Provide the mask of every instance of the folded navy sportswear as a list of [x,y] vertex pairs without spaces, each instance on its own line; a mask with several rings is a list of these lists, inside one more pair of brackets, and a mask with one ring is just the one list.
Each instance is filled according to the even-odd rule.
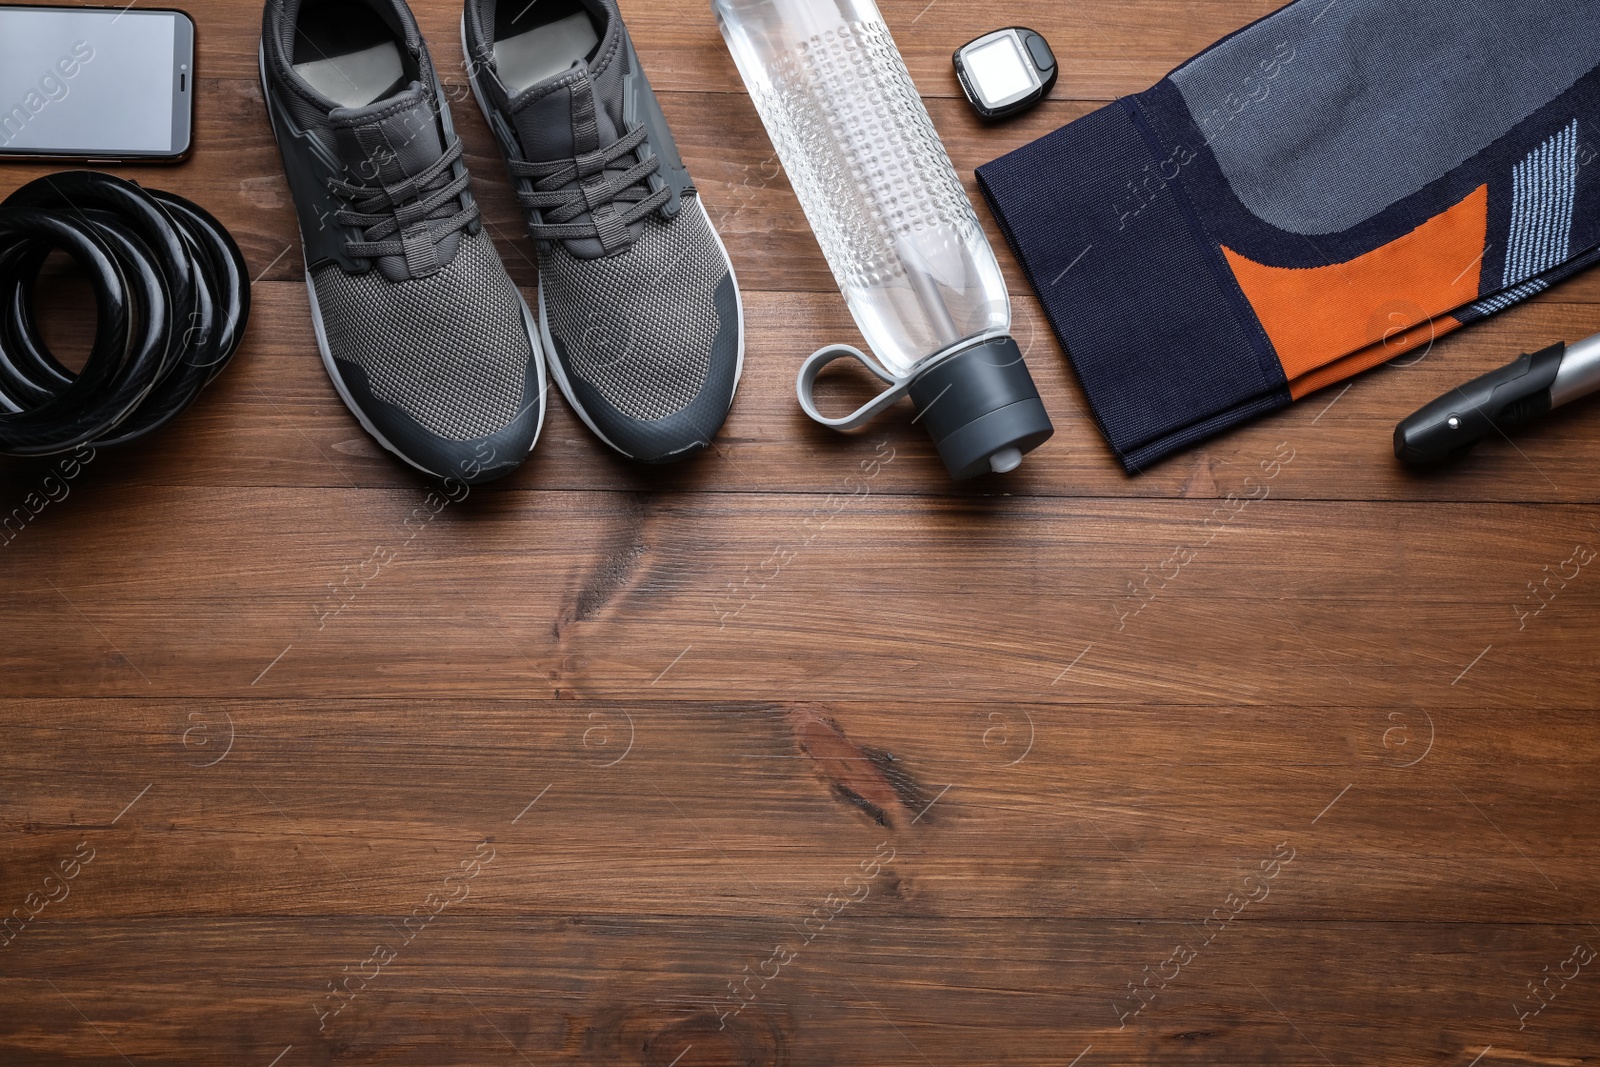
[[1524,0],[1516,4],[1464,4],[1451,0],[1299,0],[1202,52],[1147,92],[1116,102],[979,169],[978,182],[1038,294],[1110,445],[1129,472],[1508,307],[1600,259],[1600,19],[1591,0]]

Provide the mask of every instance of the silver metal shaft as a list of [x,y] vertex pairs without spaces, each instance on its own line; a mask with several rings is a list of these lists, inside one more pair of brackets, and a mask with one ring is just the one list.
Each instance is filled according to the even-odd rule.
[[1557,408],[1600,390],[1600,333],[1568,346],[1550,391],[1552,408]]

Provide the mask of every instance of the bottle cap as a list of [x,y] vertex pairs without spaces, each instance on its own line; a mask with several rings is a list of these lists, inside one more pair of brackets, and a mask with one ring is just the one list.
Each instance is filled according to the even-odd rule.
[[992,472],[1005,473],[1019,467],[1023,456],[1049,439],[1055,431],[1015,340],[1008,336],[997,337],[935,364],[910,384],[909,394],[918,412],[917,421],[927,429],[952,477],[961,480]]

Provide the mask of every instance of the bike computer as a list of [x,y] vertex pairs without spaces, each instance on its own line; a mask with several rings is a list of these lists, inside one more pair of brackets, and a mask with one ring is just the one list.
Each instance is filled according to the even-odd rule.
[[989,33],[966,44],[954,54],[955,69],[964,93],[971,105],[983,119],[993,121],[1019,113],[1040,101],[1055,85],[1059,71],[1055,56],[1042,35],[1024,27],[1011,27]]

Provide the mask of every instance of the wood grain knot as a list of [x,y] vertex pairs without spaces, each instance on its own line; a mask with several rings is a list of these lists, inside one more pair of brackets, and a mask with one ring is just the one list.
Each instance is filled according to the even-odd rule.
[[925,792],[901,761],[888,751],[871,748],[852,741],[821,704],[794,705],[787,713],[800,751],[808,757],[819,778],[837,798],[867,816],[880,826],[902,828],[928,807]]

